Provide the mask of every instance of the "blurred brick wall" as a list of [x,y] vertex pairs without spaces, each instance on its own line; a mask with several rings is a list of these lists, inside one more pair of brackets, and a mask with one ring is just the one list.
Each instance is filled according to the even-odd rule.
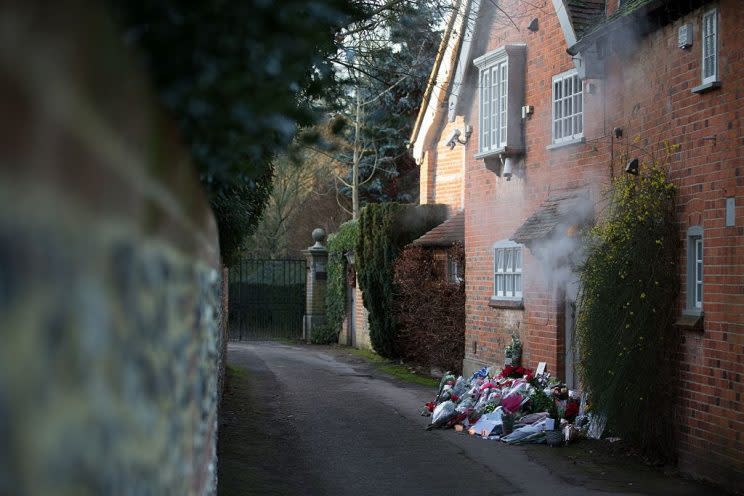
[[191,165],[160,114],[135,63],[122,51],[119,39],[106,17],[89,5],[65,1],[41,6],[42,2],[13,2],[0,6],[0,178],[0,460],[0,494],[26,495],[147,494],[210,494],[215,491],[218,388],[223,351],[219,252],[215,222]]

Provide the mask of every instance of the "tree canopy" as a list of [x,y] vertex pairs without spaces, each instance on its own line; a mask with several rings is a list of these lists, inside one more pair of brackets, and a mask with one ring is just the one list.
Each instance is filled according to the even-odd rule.
[[[115,21],[121,26],[124,40],[140,52],[164,107],[172,114],[188,147],[217,218],[223,262],[232,263],[262,214],[272,189],[273,161],[277,153],[286,152],[298,129],[306,128],[330,113],[343,117],[338,128],[347,145],[353,107],[348,105],[356,90],[364,94],[365,106],[362,175],[370,178],[365,188],[370,201],[393,199],[408,200],[415,188],[400,188],[401,171],[416,169],[405,154],[405,138],[420,99],[438,40],[435,28],[447,6],[445,1],[361,0],[268,1],[208,0],[200,3],[186,0],[153,0],[146,2],[107,0]],[[348,147],[328,147],[339,163],[348,163]],[[341,170],[339,178],[345,182],[350,172]]]
[[342,0],[286,1],[278,2],[264,1],[214,0],[195,2],[184,0],[153,0],[146,2],[131,2],[127,0],[109,0],[113,16],[123,30],[124,39],[140,52],[162,102],[172,114],[191,153],[217,218],[223,262],[231,264],[244,240],[258,220],[271,190],[272,157],[290,144],[298,126],[308,125],[315,121],[313,102],[321,98],[336,77],[330,58],[336,51],[336,34],[344,26],[361,18],[361,6]]

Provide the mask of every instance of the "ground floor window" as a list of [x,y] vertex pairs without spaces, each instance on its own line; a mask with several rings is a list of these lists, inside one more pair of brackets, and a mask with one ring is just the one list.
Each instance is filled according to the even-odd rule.
[[687,311],[698,312],[702,311],[703,301],[703,232],[700,226],[694,226],[688,229],[687,238]]
[[497,299],[522,299],[522,245],[509,241],[502,241],[494,244],[494,297]]

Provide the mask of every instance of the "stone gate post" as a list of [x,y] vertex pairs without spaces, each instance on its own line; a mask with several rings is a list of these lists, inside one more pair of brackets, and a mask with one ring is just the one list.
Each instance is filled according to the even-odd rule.
[[303,321],[303,340],[311,341],[313,329],[317,326],[325,324],[326,318],[326,307],[325,303],[326,293],[328,251],[323,244],[325,237],[325,231],[321,228],[315,228],[311,234],[316,244],[303,251],[307,260],[306,292],[306,309]]

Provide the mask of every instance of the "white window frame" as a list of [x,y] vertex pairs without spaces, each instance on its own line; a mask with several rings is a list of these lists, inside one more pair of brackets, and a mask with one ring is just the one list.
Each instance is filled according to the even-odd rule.
[[[718,48],[719,28],[718,9],[714,8],[704,13],[701,22],[701,72],[702,84],[713,83],[719,81],[718,68]],[[711,73],[707,73],[707,61],[710,62]]]
[[524,246],[509,240],[503,240],[493,244],[493,294],[492,299],[499,300],[521,301],[523,296],[523,282]]
[[448,281],[451,283],[458,284],[462,282],[464,274],[460,274],[462,273],[460,265],[458,261],[455,257],[448,256],[447,260],[448,274]]
[[[576,68],[557,75],[552,78],[552,116],[551,123],[552,143],[557,144],[581,140],[584,135],[583,111],[584,107],[583,96],[583,83],[579,77]],[[561,126],[558,134],[556,127]],[[570,89],[570,96],[566,93]]]
[[502,150],[506,146],[507,140],[508,112],[508,58],[505,50],[502,55],[491,61],[486,65],[480,68],[479,77],[479,121],[480,125],[479,152],[484,153]]
[[687,294],[686,313],[700,314],[703,309],[704,287],[704,246],[703,231],[700,226],[693,226],[688,229],[687,234],[687,285],[686,283]]

